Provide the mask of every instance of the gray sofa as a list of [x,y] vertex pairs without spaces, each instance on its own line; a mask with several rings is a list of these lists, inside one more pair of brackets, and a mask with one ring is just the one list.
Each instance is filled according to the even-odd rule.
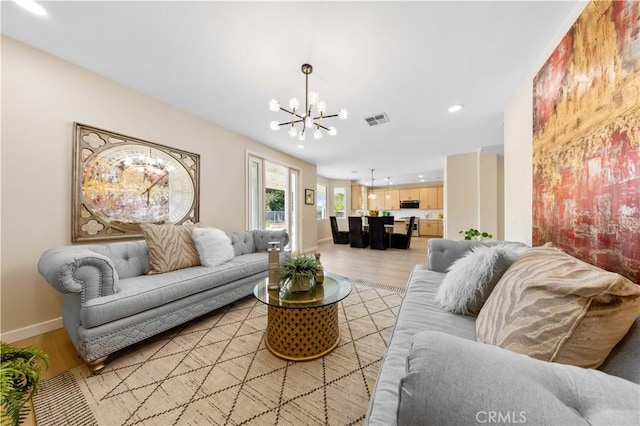
[[146,241],[123,242],[51,248],[43,253],[38,264],[39,273],[54,287],[63,294],[63,324],[78,352],[94,373],[101,370],[108,355],[128,346],[195,318],[251,294],[256,283],[268,276],[267,248],[270,241],[279,241],[281,249],[281,258],[290,256],[284,249],[290,239],[286,231],[253,230],[228,233],[233,245],[235,257],[227,263],[214,267],[197,266],[159,274],[147,275],[151,269]]
[[618,344],[598,371],[538,360],[497,347],[476,342],[475,317],[449,313],[440,308],[434,298],[449,266],[477,244],[489,245],[497,242],[455,241],[431,238],[428,243],[428,265],[416,265],[412,271],[391,339],[372,394],[365,424],[385,426],[399,425],[496,424],[568,425],[573,424],[640,424],[640,318],[636,320],[624,339]]

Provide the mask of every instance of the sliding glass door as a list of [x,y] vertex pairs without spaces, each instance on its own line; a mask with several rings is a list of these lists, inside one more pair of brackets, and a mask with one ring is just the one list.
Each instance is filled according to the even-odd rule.
[[299,170],[249,154],[248,159],[248,229],[287,229],[290,236],[289,248],[298,251],[299,231],[298,197],[299,189]]

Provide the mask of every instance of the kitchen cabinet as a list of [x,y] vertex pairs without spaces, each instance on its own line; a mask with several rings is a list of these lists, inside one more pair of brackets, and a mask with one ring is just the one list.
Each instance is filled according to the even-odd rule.
[[377,196],[374,199],[370,198],[368,200],[368,210],[376,210],[380,211],[385,210],[385,190],[378,189],[376,190],[370,190],[368,194],[374,194]]
[[400,197],[399,190],[386,190],[385,193],[385,210],[398,210],[399,208],[399,203]]
[[420,219],[419,230],[420,236],[441,237],[443,236],[443,230],[442,221],[438,220]]
[[420,198],[420,192],[419,188],[404,188],[399,190],[400,201],[413,200],[419,200]]
[[358,210],[363,209],[362,186],[358,184],[352,184],[351,187],[351,210]]
[[419,189],[420,208],[428,210],[439,209],[443,209],[443,187],[425,187]]

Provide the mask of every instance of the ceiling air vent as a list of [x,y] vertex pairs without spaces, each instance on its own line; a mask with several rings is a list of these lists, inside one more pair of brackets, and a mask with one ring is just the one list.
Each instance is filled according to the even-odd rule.
[[382,113],[369,117],[365,118],[365,121],[371,126],[373,126],[386,123],[390,121],[386,113]]

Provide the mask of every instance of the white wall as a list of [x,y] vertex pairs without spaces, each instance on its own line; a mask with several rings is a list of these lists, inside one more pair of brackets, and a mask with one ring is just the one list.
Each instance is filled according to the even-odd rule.
[[[2,279],[1,316],[3,340],[16,340],[60,327],[61,297],[38,273],[36,267],[40,254],[50,247],[70,244],[73,128],[74,121],[197,153],[201,156],[200,220],[204,225],[213,226],[229,231],[245,229],[246,189],[245,162],[247,150],[301,169],[301,200],[303,188],[316,188],[316,166],[284,154],[112,81],[4,36],[2,40],[2,154],[1,269]],[[302,247],[317,246],[317,226],[314,207],[302,204]]]
[[540,57],[537,65],[519,88],[504,111],[504,143],[505,161],[504,165],[505,229],[504,239],[532,244],[532,179],[533,79],[539,70],[589,2],[577,3],[572,12],[550,41],[545,52]]

